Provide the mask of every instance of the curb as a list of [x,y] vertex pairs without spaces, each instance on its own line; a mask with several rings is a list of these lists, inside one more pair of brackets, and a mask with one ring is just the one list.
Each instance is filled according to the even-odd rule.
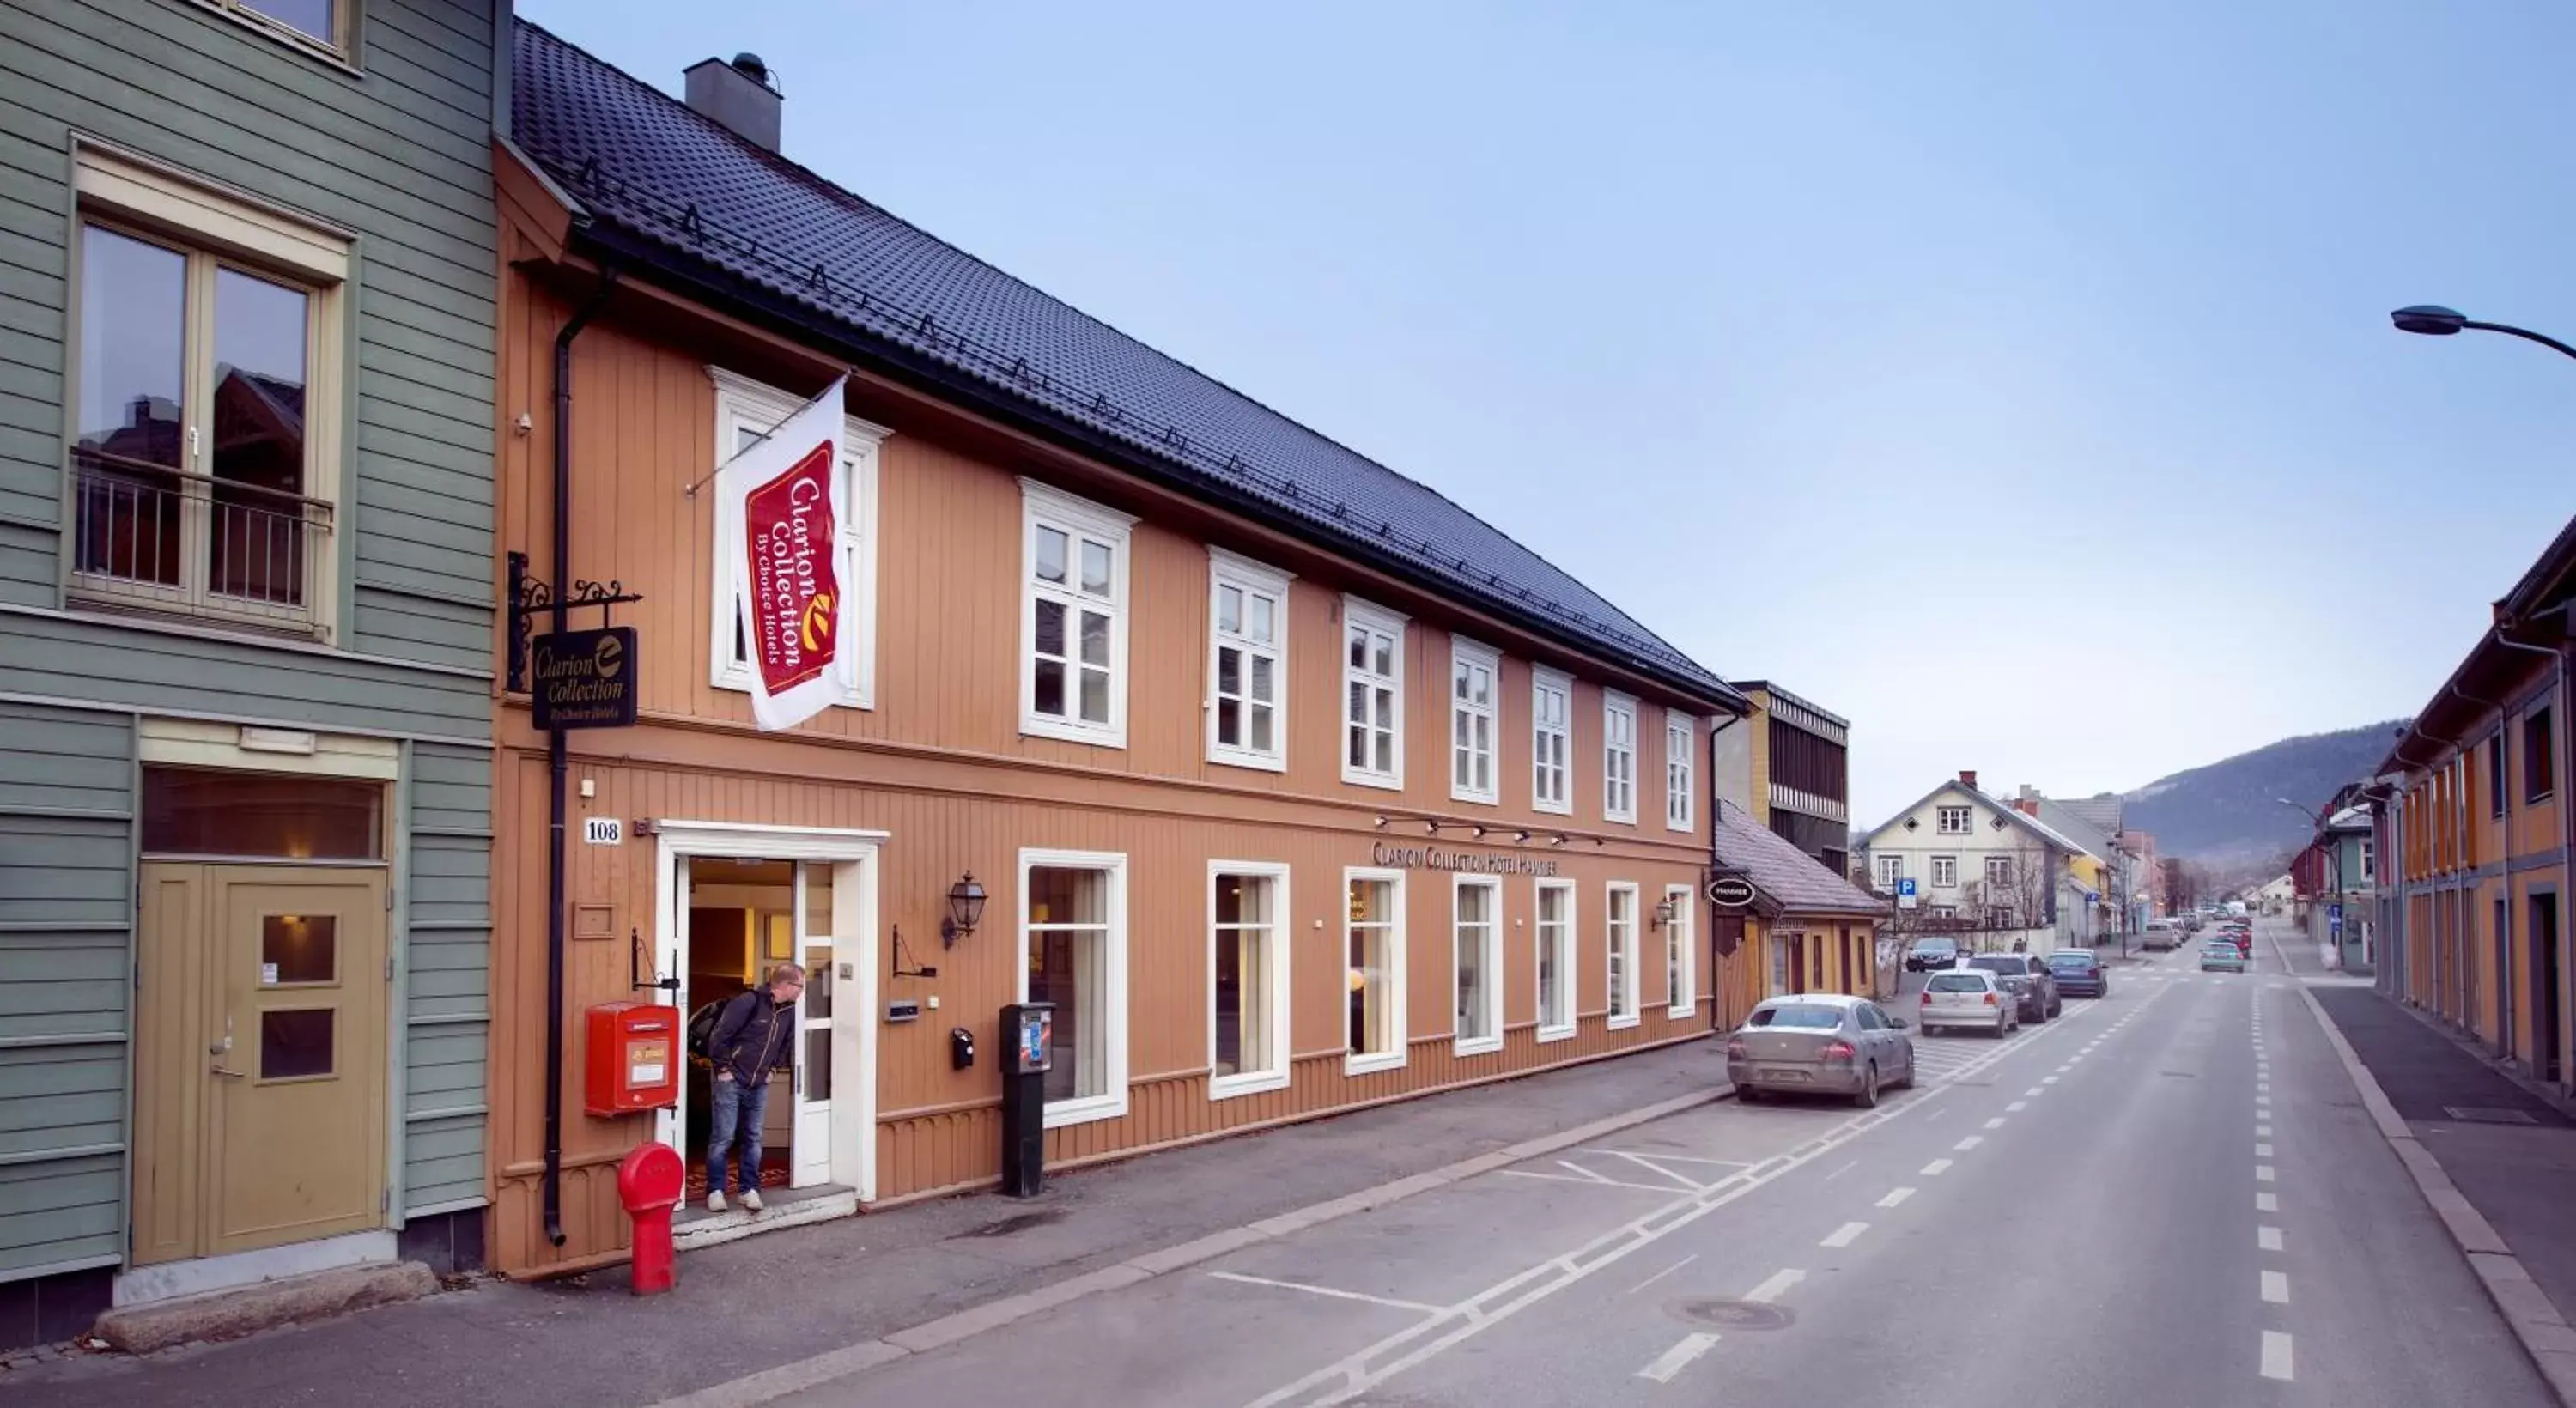
[[[751,1408],[883,1364],[956,1343],[1095,1294],[1114,1291],[1192,1267],[1240,1249],[1371,1210],[1533,1158],[1591,1142],[1603,1136],[1726,1099],[1735,1093],[1720,1077],[1712,1091],[1664,1100],[1346,1195],[1146,1253],[1021,1294],[996,1299],[918,1325],[661,1401],[652,1408]],[[2571,1366],[2576,1366],[2576,1331],[2568,1331]]]
[[[2289,976],[2352,1080],[2373,1123],[2406,1168],[2429,1207],[2435,1213],[2522,1347],[2564,1408],[2576,1408],[2576,1332],[2511,1251],[2506,1242],[2458,1189],[2432,1153],[2420,1143],[2307,984],[2291,969]],[[2285,969],[2290,968],[2276,936],[2265,934]]]

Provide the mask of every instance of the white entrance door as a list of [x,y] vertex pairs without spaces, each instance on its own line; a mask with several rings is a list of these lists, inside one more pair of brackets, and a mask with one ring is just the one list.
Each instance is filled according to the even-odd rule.
[[831,862],[808,861],[797,864],[795,915],[798,961],[807,974],[799,1012],[794,1067],[794,1094],[791,1187],[805,1187],[832,1182],[832,1123],[830,1118],[836,1050],[835,872],[845,866]]

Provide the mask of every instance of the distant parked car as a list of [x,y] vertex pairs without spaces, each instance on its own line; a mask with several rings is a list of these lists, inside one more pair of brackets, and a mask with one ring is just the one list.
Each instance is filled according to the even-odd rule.
[[1998,976],[1979,967],[1938,972],[1930,977],[1921,996],[1919,1016],[1924,1035],[1932,1035],[1956,1027],[1982,1028],[1999,1038],[2020,1027],[2017,1002]]
[[1786,1091],[1845,1095],[1862,1107],[1877,1105],[1880,1091],[1888,1086],[1911,1087],[1916,1078],[1913,1044],[1903,1020],[1890,1017],[1872,1001],[1840,994],[1802,994],[1768,999],[1755,1008],[1726,1044],[1727,1073],[1740,1099],[1749,1102]]
[[2108,976],[2096,955],[2086,950],[2061,950],[2048,955],[2047,966],[2062,996],[2100,998],[2108,996]]
[[1923,937],[1916,940],[1909,948],[1905,956],[1904,966],[1906,972],[1923,972],[1954,966],[1960,947],[1955,939],[1947,937]]
[[2244,973],[2247,967],[2247,954],[2233,943],[2222,940],[2213,940],[2203,945],[2200,954],[2199,967],[2202,972],[2221,971]]
[[2049,968],[2039,956],[2026,953],[1980,954],[1971,959],[1971,966],[1996,974],[2004,986],[2015,998],[2020,1019],[2040,1025],[2063,1012],[2063,1001]]
[[2164,917],[2147,920],[2143,933],[2142,941],[2143,947],[2151,951],[2168,951],[2179,946],[2181,942],[2181,931],[2176,921]]

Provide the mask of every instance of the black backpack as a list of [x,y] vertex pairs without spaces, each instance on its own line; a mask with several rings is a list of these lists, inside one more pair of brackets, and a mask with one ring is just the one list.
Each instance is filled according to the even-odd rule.
[[686,1046],[689,1055],[700,1060],[712,1061],[711,1045],[714,1033],[730,999],[710,1002],[702,1006],[690,1017],[686,1031]]

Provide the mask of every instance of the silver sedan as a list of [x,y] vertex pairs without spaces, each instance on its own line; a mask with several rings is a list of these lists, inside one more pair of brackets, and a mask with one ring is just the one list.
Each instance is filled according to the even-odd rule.
[[1773,1093],[1805,1092],[1841,1095],[1864,1107],[1874,1106],[1885,1086],[1912,1087],[1916,1078],[1914,1047],[1903,1020],[1890,1017],[1872,1001],[1842,994],[1822,993],[1774,997],[1760,1004],[1726,1042],[1728,1074],[1741,1100],[1753,1102]]

